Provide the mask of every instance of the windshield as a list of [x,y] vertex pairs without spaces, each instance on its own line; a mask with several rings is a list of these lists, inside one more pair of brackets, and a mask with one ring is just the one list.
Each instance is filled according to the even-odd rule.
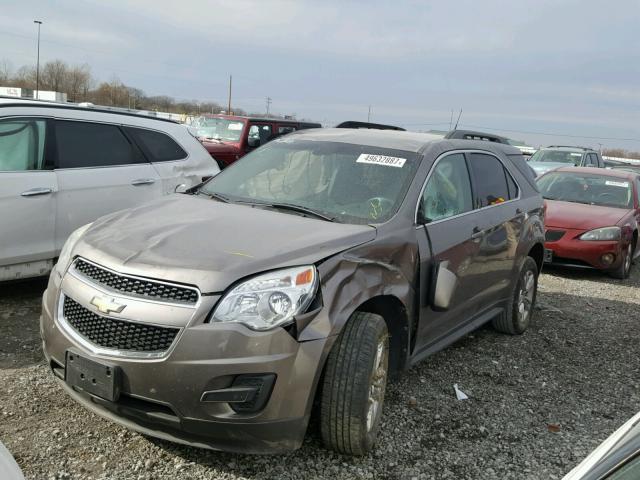
[[530,161],[533,162],[545,162],[564,163],[569,165],[578,166],[580,163],[582,157],[582,153],[578,152],[559,150],[539,150],[531,156]]
[[223,141],[231,141],[236,142],[240,140],[244,125],[243,121],[225,119],[223,118],[214,118],[202,117],[197,121],[196,128],[196,136],[208,139],[213,139]]
[[411,152],[344,143],[298,140],[285,137],[269,143],[247,155],[212,179],[198,191],[210,195],[221,195],[230,201],[269,204],[285,204],[306,208],[339,222],[359,224],[380,223],[389,219],[398,210],[418,167],[418,155]]
[[564,172],[553,172],[540,177],[537,182],[540,192],[546,199],[621,208],[633,208],[633,194],[631,182],[627,180],[615,177],[601,175],[583,174]]

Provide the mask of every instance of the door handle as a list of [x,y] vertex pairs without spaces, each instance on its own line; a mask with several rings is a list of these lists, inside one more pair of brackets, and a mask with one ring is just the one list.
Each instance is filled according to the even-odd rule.
[[37,187],[39,188],[34,188],[23,192],[22,191],[21,196],[26,197],[33,196],[44,195],[52,193],[53,190],[51,188]]
[[484,233],[484,232],[477,227],[474,227],[472,231],[471,239],[476,242],[480,240],[483,237]]
[[146,185],[147,185],[155,183],[155,180],[150,178],[144,178],[140,179],[132,180],[131,185],[135,186]]

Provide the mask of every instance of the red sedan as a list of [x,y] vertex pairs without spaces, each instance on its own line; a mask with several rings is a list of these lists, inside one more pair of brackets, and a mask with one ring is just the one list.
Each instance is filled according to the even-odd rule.
[[627,171],[586,168],[564,167],[545,174],[537,179],[538,186],[546,202],[545,226],[546,230],[545,259],[549,263],[600,269],[617,278],[628,278],[633,260],[640,252],[637,248],[640,219],[640,175]]

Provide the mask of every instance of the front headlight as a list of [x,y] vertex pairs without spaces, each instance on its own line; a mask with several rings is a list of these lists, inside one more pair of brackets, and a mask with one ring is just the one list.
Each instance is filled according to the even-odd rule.
[[62,249],[58,258],[55,269],[61,277],[62,276],[71,262],[71,256],[73,249],[80,238],[93,223],[89,223],[73,231],[66,241]]
[[595,229],[582,234],[579,238],[580,240],[591,241],[602,241],[619,240],[621,237],[621,231],[620,227],[606,227],[604,228]]
[[256,276],[238,285],[226,293],[215,309],[211,317],[211,322],[234,322],[241,323],[254,330],[266,330],[291,323],[296,315],[304,312],[312,301],[316,292],[318,282],[316,269],[313,265],[279,270]]

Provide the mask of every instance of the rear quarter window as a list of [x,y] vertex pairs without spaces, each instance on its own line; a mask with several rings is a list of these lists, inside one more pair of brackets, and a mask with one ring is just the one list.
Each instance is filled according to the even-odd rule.
[[183,148],[174,140],[169,135],[156,131],[131,127],[127,127],[127,131],[145,154],[150,162],[162,162],[180,160],[186,158],[187,154]]

